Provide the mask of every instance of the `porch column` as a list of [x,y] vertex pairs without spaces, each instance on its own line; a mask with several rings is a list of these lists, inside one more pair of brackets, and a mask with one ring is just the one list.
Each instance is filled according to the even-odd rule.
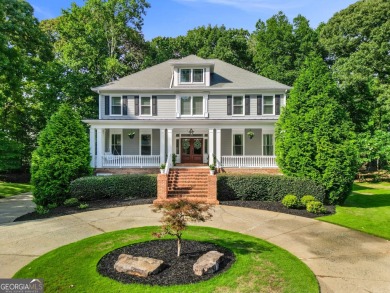
[[209,165],[213,164],[214,163],[214,159],[213,159],[215,154],[214,153],[214,129],[209,128],[209,137],[208,141],[209,147],[208,154],[209,152]]
[[102,165],[103,145],[104,142],[103,137],[103,130],[100,128],[98,128],[97,131],[97,144],[96,161],[96,167],[101,169]]
[[165,129],[160,129],[160,164],[166,163],[165,162],[165,133]]
[[172,154],[172,128],[168,129],[167,130],[167,151],[168,155],[171,154]]
[[221,129],[216,129],[216,152],[217,166],[215,167],[220,168],[221,166],[221,134]]
[[95,143],[96,145],[95,137],[95,127],[94,129],[91,125],[90,130],[90,137],[89,135],[90,142],[90,146],[91,162],[90,162],[92,169],[93,167],[94,169],[96,160],[95,155]]

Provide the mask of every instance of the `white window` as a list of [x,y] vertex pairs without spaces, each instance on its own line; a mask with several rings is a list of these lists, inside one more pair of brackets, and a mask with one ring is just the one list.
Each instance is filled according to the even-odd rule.
[[204,83],[204,70],[203,68],[201,69],[180,69],[180,83]]
[[150,116],[152,114],[151,109],[151,97],[149,96],[141,96],[140,111],[141,115],[148,116]]
[[233,96],[233,106],[232,104],[233,110],[233,115],[243,115],[244,113],[243,108],[244,110],[243,103],[244,99],[243,96]]
[[274,97],[272,96],[264,96],[263,101],[263,114],[274,114]]
[[151,155],[152,153],[152,135],[150,134],[141,134],[140,141],[141,146],[140,147],[141,155]]
[[203,116],[204,114],[204,97],[202,96],[181,96],[180,99],[180,114],[184,116],[188,115],[189,116]]
[[121,134],[112,134],[111,137],[111,154],[116,155],[121,155],[122,153],[122,149],[121,144],[122,146],[121,139]]
[[233,134],[233,155],[236,156],[240,156],[244,154],[244,138],[243,134],[239,134],[235,133],[237,134]]
[[263,155],[266,156],[273,156],[274,154],[274,147],[273,138],[273,134],[263,134]]
[[122,115],[122,98],[120,97],[111,97],[111,115]]

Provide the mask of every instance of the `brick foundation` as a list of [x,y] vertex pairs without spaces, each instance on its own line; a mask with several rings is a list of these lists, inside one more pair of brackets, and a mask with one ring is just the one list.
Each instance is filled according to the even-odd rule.
[[94,172],[95,175],[100,173],[113,174],[115,175],[120,174],[156,174],[160,173],[160,170],[157,168],[98,168],[100,169],[95,169]]

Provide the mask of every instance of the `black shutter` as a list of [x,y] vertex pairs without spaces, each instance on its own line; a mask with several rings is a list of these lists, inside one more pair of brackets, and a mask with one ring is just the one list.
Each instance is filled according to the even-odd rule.
[[152,116],[157,116],[157,96],[152,96]]
[[109,107],[110,105],[110,98],[109,96],[105,96],[105,115],[109,115],[110,113]]
[[250,115],[250,97],[251,96],[247,95],[245,97],[245,115]]
[[257,115],[262,115],[262,95],[258,95],[257,98]]
[[122,106],[123,110],[122,113],[123,115],[127,115],[128,114],[128,110],[127,105],[128,105],[127,100],[128,102],[127,96],[123,96],[122,99]]
[[134,110],[135,116],[139,116],[139,96],[134,96],[134,108],[135,106]]
[[275,115],[280,115],[280,102],[281,96],[279,95],[275,95]]
[[227,115],[232,115],[232,96],[227,96]]

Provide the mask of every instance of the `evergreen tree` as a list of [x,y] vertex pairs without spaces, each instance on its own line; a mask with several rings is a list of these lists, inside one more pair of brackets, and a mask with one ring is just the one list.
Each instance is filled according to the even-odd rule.
[[294,85],[286,107],[282,112],[276,127],[276,148],[277,162],[284,174],[289,176],[310,178],[325,186],[329,203],[343,202],[351,190],[353,181],[357,171],[357,148],[355,144],[356,137],[354,132],[353,125],[346,111],[338,102],[338,89],[326,65],[320,57],[312,56],[305,61],[304,66]]
[[62,204],[67,197],[70,183],[74,179],[91,174],[89,142],[85,129],[80,120],[80,116],[69,106],[63,103],[55,114],[51,118],[44,130],[40,134],[38,140],[38,148],[33,152],[31,169],[33,189],[34,201],[37,205],[46,206],[51,203]]
[[22,157],[22,145],[19,143],[9,138],[6,133],[0,130],[0,172],[5,172],[20,169],[21,165]]

